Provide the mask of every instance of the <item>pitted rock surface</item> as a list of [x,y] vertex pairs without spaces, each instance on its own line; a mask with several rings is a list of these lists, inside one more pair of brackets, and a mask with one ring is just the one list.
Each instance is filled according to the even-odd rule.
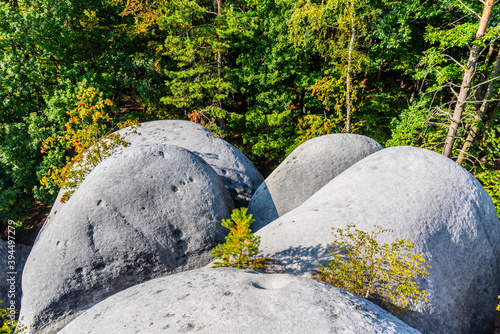
[[187,150],[176,146],[151,144],[130,147],[116,153],[97,166],[87,177],[70,199],[46,225],[28,259],[24,270],[22,306],[20,316],[26,325],[37,323],[36,330],[56,332],[79,313],[117,292],[150,279],[185,270],[201,267],[210,261],[212,248],[224,241],[227,230],[221,226],[221,220],[229,217],[234,204],[221,180],[206,162]]
[[[228,189],[237,206],[248,206],[250,199],[264,179],[246,156],[236,148],[222,139],[211,134],[209,130],[198,124],[192,122],[180,120],[160,120],[142,123],[137,129],[137,134],[130,134],[124,139],[130,142],[132,146],[152,143],[174,145],[185,148],[204,160],[214,169]],[[128,131],[124,128],[121,132]]]
[[[250,199],[264,179],[247,157],[236,148],[222,139],[214,136],[205,128],[193,122],[178,120],[161,120],[142,123],[137,129],[137,134],[131,133],[128,127],[117,132],[123,134],[129,133],[124,139],[131,143],[131,147],[147,144],[162,144],[178,146],[189,150],[205,161],[213,168],[227,188],[236,206],[248,206]],[[60,200],[65,191],[60,191],[46,221],[48,222],[59,213],[64,205]]]
[[263,333],[343,333],[347,334],[374,333],[415,334],[419,332],[373,304],[344,290],[313,280],[285,274],[265,274],[230,268],[198,269],[153,280],[118,293],[91,308],[65,327],[59,334],[142,333],[177,333],[181,332],[258,334]]

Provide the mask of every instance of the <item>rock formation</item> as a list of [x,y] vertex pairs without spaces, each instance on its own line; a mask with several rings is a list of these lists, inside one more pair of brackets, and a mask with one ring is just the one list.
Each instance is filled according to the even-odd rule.
[[[197,269],[211,261],[210,250],[223,240],[227,232],[220,223],[229,216],[234,203],[227,190],[237,183],[238,174],[249,189],[257,183],[251,168],[238,169],[236,163],[222,159],[232,150],[220,142],[224,149],[199,149],[214,139],[196,125],[180,121],[150,124],[142,129],[144,137],[134,137],[131,146],[109,157],[92,171],[72,197],[46,224],[26,263],[23,279],[22,317],[26,326],[38,321],[37,330],[67,333],[155,333],[197,331],[203,332],[274,333],[306,332],[373,333],[483,333],[492,329],[500,283],[500,224],[492,200],[474,177],[453,161],[434,152],[412,147],[397,147],[380,150],[378,143],[366,137],[353,135],[331,135],[311,140],[292,153],[255,194],[250,206],[258,221],[261,254],[279,261],[273,265],[280,273],[266,274],[233,269]],[[427,278],[418,280],[420,287],[428,292],[428,301],[412,305],[402,322],[373,304],[341,289],[307,278],[318,270],[318,262],[326,264],[330,259],[331,228],[343,228],[349,223],[369,233],[377,225],[394,231],[377,236],[378,243],[390,243],[396,239],[409,239],[432,267]]]
[[261,236],[261,250],[264,254],[280,260],[288,272],[300,275],[308,274],[316,268],[318,261],[325,263],[330,259],[327,249],[332,240],[331,227],[345,227],[348,222],[365,231],[371,231],[376,224],[394,231],[380,236],[379,243],[389,243],[397,239],[407,239],[416,245],[415,252],[421,253],[432,267],[427,280],[420,283],[422,288],[428,291],[429,304],[421,303],[412,308],[412,314],[404,319],[409,325],[425,333],[483,333],[492,327],[499,289],[500,247],[500,224],[492,201],[481,185],[471,174],[451,160],[435,152],[412,147],[395,147],[382,150],[360,161],[339,175],[300,206],[264,227],[255,234]]
[[229,217],[233,203],[224,185],[210,166],[191,152],[176,146],[151,144],[126,148],[105,160],[92,171],[57,215],[48,222],[28,258],[23,275],[23,304],[20,315],[26,325],[37,323],[38,330],[55,332],[79,313],[117,292],[155,277],[204,266],[211,259],[210,250],[223,240],[227,232],[220,224],[221,220]]
[[255,221],[252,225],[252,230],[255,232],[270,222],[299,206],[316,192],[333,179],[355,163],[371,154],[380,150],[382,146],[374,140],[365,136],[354,134],[331,134],[312,139],[302,144],[287,157],[258,188],[249,205],[249,213],[253,214]]
[[130,142],[132,146],[152,143],[174,145],[185,148],[204,160],[214,169],[228,189],[237,206],[247,206],[252,196],[264,179],[247,157],[236,148],[222,139],[211,134],[209,130],[198,124],[192,122],[179,120],[160,120],[142,123],[137,129],[137,134],[130,134],[124,139]]
[[344,290],[317,281],[284,274],[265,274],[235,269],[222,268],[218,269],[199,269],[153,280],[118,293],[88,310],[65,327],[59,334],[144,333],[177,333],[181,332],[218,333],[348,333],[375,333],[414,334],[419,333],[395,317],[369,302]]

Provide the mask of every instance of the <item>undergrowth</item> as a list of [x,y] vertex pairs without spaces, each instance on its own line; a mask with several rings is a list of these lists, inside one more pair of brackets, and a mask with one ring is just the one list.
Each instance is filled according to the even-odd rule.
[[426,291],[420,289],[414,279],[418,277],[424,278],[429,274],[427,270],[430,266],[425,264],[425,260],[421,254],[411,254],[415,246],[406,239],[397,240],[390,244],[379,245],[375,239],[381,233],[391,232],[393,231],[376,226],[379,231],[366,232],[354,229],[355,225],[349,224],[345,229],[337,228],[332,228],[335,240],[331,243],[332,249],[329,253],[333,255],[333,260],[324,267],[320,265],[320,280],[352,292],[367,299],[378,297],[382,298],[382,304],[392,312],[399,314],[406,312],[410,304],[422,300],[427,302]]

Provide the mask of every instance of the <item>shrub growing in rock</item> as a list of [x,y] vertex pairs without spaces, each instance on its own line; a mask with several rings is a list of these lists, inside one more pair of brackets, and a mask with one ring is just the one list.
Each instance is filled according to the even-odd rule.
[[243,207],[232,211],[231,219],[222,220],[222,225],[230,230],[229,234],[226,238],[226,243],[219,245],[212,250],[212,255],[216,258],[224,262],[215,262],[212,267],[226,267],[235,266],[238,268],[263,268],[267,258],[255,258],[259,250],[260,237],[254,235],[251,231],[250,226],[254,221],[251,214],[247,215],[247,208]]
[[346,228],[332,228],[335,239],[331,245],[332,249],[329,253],[333,255],[333,259],[326,267],[320,266],[320,279],[335,286],[348,290],[367,299],[375,297],[382,297],[382,304],[390,310],[399,314],[406,311],[410,303],[416,302],[423,298],[427,302],[425,290],[421,290],[414,279],[419,276],[425,278],[428,272],[429,265],[425,265],[425,260],[421,254],[411,254],[414,245],[406,239],[401,240],[397,239],[391,244],[379,245],[375,238],[380,234],[393,231],[376,226],[379,231],[366,232],[355,229],[353,224],[348,224]]

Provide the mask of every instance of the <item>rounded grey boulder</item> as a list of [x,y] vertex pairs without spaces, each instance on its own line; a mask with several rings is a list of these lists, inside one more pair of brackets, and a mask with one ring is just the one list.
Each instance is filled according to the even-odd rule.
[[221,268],[219,269],[199,269],[153,280],[118,293],[91,308],[65,327],[59,334],[142,333],[150,334],[187,332],[208,333],[247,333],[251,334],[270,333],[400,333],[418,333],[418,332],[373,304],[348,292],[314,280],[283,274],[265,274],[235,269]]
[[355,134],[331,134],[314,138],[302,144],[285,159],[259,187],[250,201],[249,210],[255,220],[251,227],[253,231],[257,231],[270,222],[299,206],[330,181],[355,163],[373,153],[383,149],[379,143],[368,137]]
[[[125,137],[132,147],[148,144],[162,144],[178,146],[189,150],[209,164],[219,176],[227,188],[236,206],[248,206],[250,199],[264,179],[247,157],[236,148],[222,139],[212,135],[209,130],[198,124],[192,122],[179,120],[159,120],[142,123],[137,129],[137,134],[131,133],[128,127],[117,132],[123,135],[129,133]],[[64,205],[60,200],[65,191],[61,190],[57,197],[46,221],[48,222],[59,213]]]
[[[237,206],[247,206],[250,199],[258,187],[264,180],[262,176],[244,154],[226,141],[211,134],[209,130],[198,124],[192,122],[180,120],[160,120],[142,123],[137,129],[137,134],[130,134],[124,139],[130,142],[132,146],[152,143],[174,145],[185,148],[204,160],[214,169],[228,189]],[[127,132],[126,128],[118,132]]]
[[233,203],[226,189],[213,169],[204,161],[185,149],[175,146],[153,144],[126,148],[103,161],[91,172],[70,199],[46,225],[27,261],[23,276],[23,294],[20,316],[26,326],[37,322],[36,331],[57,331],[78,314],[114,293],[153,278],[203,266],[211,260],[210,250],[223,240],[227,232],[220,224],[221,220],[228,218],[233,207]]
[[396,147],[385,149],[373,154],[354,165],[335,178],[299,207],[269,224],[256,233],[261,236],[260,250],[265,254],[280,260],[289,272],[303,274],[315,269],[318,261],[325,263],[332,258],[326,251],[332,241],[331,228],[344,228],[347,223],[354,224],[359,230],[370,231],[377,225],[395,232],[382,234],[378,239],[379,243],[389,243],[397,239],[407,239],[416,245],[414,251],[423,255],[432,268],[427,279],[419,281],[420,287],[428,292],[429,303],[421,303],[412,306],[410,315],[403,320],[423,333],[484,333],[492,329],[499,289],[500,247],[500,224],[492,201],[481,185],[471,174],[451,160],[435,152],[412,147]]

